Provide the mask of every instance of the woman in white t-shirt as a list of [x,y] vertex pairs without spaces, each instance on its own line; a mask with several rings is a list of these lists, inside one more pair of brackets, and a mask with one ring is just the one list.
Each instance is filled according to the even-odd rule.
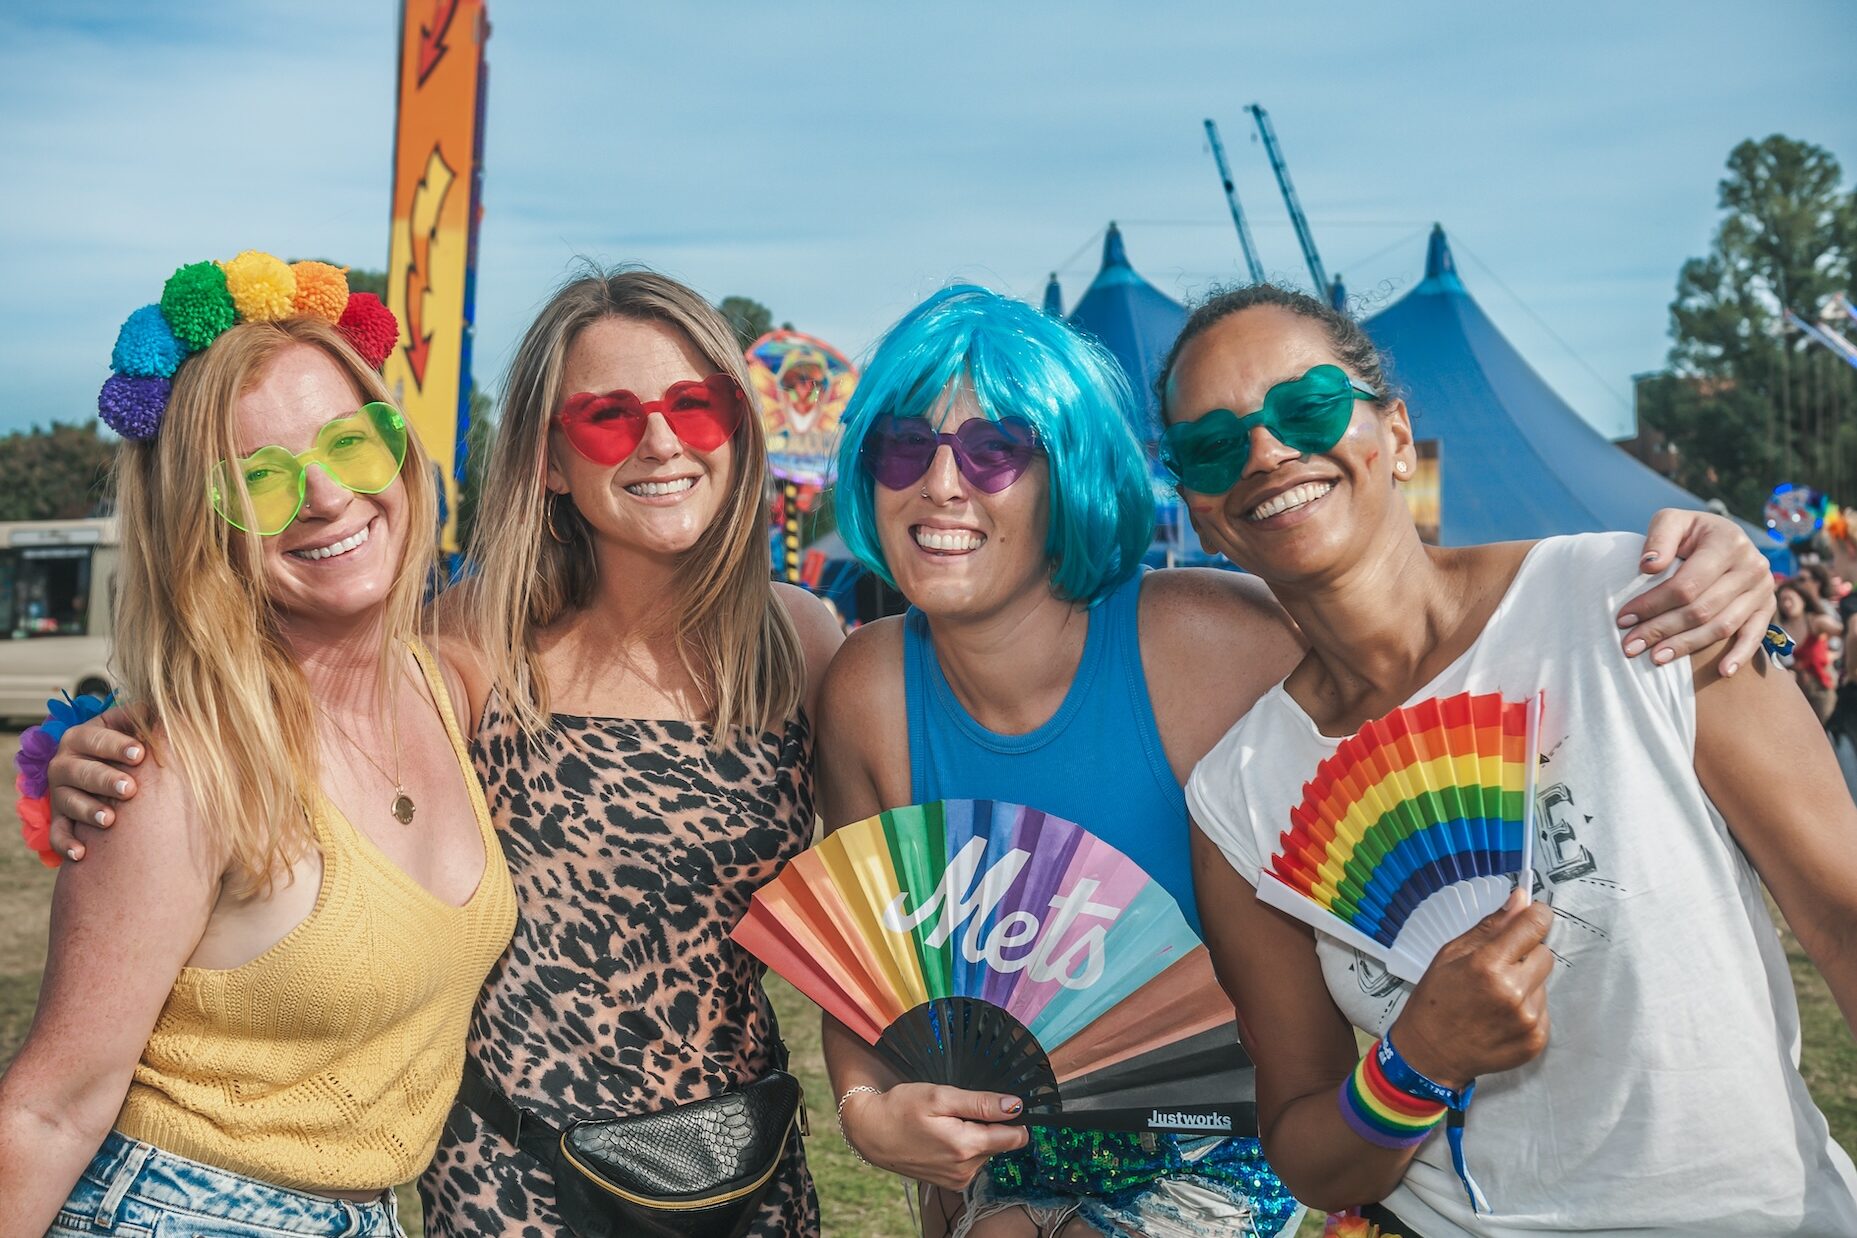
[[[1202,540],[1264,579],[1309,640],[1310,652],[1198,765],[1189,783],[1197,896],[1218,973],[1238,1009],[1258,1071],[1259,1120],[1267,1156],[1299,1199],[1331,1211],[1364,1204],[1386,1231],[1412,1235],[1631,1234],[1857,1234],[1857,1178],[1797,1073],[1798,1019],[1787,963],[1760,892],[1762,877],[1851,1022],[1857,1023],[1857,815],[1817,722],[1791,681],[1760,658],[1726,678],[1710,656],[1619,662],[1607,647],[1613,604],[1645,586],[1635,539],[1607,533],[1451,549],[1423,545],[1398,487],[1416,462],[1407,408],[1387,393],[1379,358],[1358,325],[1303,295],[1262,285],[1217,296],[1190,318],[1163,373],[1168,461]],[[1367,722],[1410,702],[1468,691],[1524,698],[1544,689],[1533,905],[1517,898],[1441,950],[1415,986],[1252,894],[1315,766]],[[1461,1104],[1461,1168],[1443,1120]],[[1363,1059],[1354,1029],[1381,1037]]]

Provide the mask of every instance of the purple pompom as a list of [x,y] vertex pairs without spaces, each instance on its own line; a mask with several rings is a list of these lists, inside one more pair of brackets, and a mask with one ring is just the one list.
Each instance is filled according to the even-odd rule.
[[124,438],[136,440],[148,440],[158,432],[172,386],[168,379],[155,376],[137,376],[116,374],[106,380],[99,395],[98,406],[101,418],[109,427]]
[[48,789],[48,764],[57,751],[57,741],[46,735],[40,727],[34,726],[22,733],[15,759],[18,775],[17,786],[20,793],[30,798],[46,796]]

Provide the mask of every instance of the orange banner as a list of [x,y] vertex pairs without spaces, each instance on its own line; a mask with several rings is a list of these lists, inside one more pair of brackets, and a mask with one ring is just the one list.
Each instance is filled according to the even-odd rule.
[[400,342],[384,367],[390,392],[445,477],[444,549],[456,551],[456,498],[464,464],[464,434],[468,427],[476,233],[480,197],[485,40],[489,31],[484,0],[406,0],[402,3],[398,101],[387,302],[400,322]]

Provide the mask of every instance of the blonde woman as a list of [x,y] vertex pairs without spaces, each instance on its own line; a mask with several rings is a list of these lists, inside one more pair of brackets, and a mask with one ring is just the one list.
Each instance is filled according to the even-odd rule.
[[[522,916],[514,943],[486,986],[471,1033],[472,1078],[422,1190],[433,1235],[555,1233],[561,1222],[550,1172],[510,1141],[509,1106],[552,1122],[665,1109],[747,1084],[784,1061],[757,962],[728,939],[753,890],[810,841],[814,825],[811,723],[818,679],[841,637],[818,600],[767,578],[768,472],[762,425],[750,404],[743,358],[729,325],[693,290],[653,272],[631,269],[574,278],[547,303],[515,355],[483,500],[478,577],[459,607],[469,642],[484,654],[468,678],[479,727],[475,751],[517,884]],[[816,1232],[817,1210],[798,1137],[793,1137],[747,1232],[769,1236]]]
[[[415,636],[431,556],[436,505],[430,465],[348,337],[323,317],[244,321],[280,302],[246,295],[253,279],[274,291],[291,269],[259,254],[183,269],[174,330],[191,332],[189,356],[155,323],[156,343],[117,352],[117,368],[161,366],[171,374],[121,373],[105,391],[105,413],[128,411],[116,475],[124,560],[117,592],[116,672],[144,722],[133,743],[153,751],[117,829],[58,877],[46,970],[32,1030],[0,1088],[0,1234],[259,1234],[398,1234],[390,1187],[426,1165],[457,1086],[471,1003],[514,924],[514,895],[451,709],[445,672]],[[338,317],[348,294],[326,278],[311,310]]]

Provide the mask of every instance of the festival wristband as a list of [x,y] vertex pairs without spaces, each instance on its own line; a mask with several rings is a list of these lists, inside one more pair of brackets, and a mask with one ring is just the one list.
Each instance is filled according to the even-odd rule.
[[1446,1133],[1454,1167],[1477,1214],[1488,1211],[1488,1204],[1469,1172],[1463,1149],[1463,1132],[1466,1112],[1474,1096],[1476,1085],[1474,1079],[1460,1090],[1453,1090],[1429,1078],[1410,1065],[1397,1051],[1388,1033],[1371,1047],[1363,1064],[1371,1062],[1387,1085],[1410,1100],[1416,1100],[1442,1107],[1447,1114]]

